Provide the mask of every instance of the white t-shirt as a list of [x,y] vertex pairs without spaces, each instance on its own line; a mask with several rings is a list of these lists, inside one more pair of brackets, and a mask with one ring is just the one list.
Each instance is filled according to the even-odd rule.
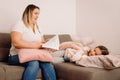
[[[32,31],[32,28],[28,27],[25,26],[23,22],[24,21],[20,21],[16,23],[14,27],[13,27],[11,31],[16,31],[21,33],[22,35],[22,40],[29,42],[37,42],[41,40],[42,40],[42,35],[39,28],[38,29],[36,25],[35,28],[35,32]],[[14,48],[13,44],[10,50],[10,55],[16,55],[17,53],[15,50],[15,46]]]

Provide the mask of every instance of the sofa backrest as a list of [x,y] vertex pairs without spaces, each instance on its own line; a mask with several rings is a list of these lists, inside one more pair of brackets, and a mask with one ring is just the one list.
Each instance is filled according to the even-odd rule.
[[[59,34],[59,37],[60,43],[68,41],[72,41],[71,36],[68,34]],[[56,36],[53,34],[45,34],[44,37],[45,39],[49,38],[47,39],[54,37],[52,36]]]
[[[9,53],[9,50],[11,46],[11,41],[10,34],[8,33],[0,33],[0,61],[7,61]],[[60,43],[68,41],[72,41],[72,40],[69,34],[59,34]],[[51,38],[55,35],[48,34],[50,35],[47,34],[43,36],[46,38],[44,39]]]
[[8,57],[9,53],[9,50],[11,46],[11,42],[10,35],[9,33],[0,33],[0,61],[6,61]]

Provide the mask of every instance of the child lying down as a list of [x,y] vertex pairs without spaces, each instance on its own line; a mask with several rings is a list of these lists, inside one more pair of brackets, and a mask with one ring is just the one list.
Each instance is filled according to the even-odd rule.
[[53,56],[53,57],[57,57],[58,59],[63,58],[64,61],[67,62],[74,62],[81,59],[81,57],[90,56],[104,55],[108,55],[109,53],[108,49],[104,46],[100,45],[96,47],[94,48],[96,49],[91,49],[90,47],[84,46],[80,43],[76,42],[65,42],[60,45],[60,50],[58,51],[53,51],[55,50],[51,51]]
[[100,46],[95,47],[95,49],[91,49],[88,47],[84,47],[79,50],[69,49],[71,48],[66,49],[65,53],[64,54],[64,58],[65,62],[74,62],[81,59],[82,57],[89,56],[93,56],[104,55],[108,55],[109,54],[108,49],[104,46],[100,45]]

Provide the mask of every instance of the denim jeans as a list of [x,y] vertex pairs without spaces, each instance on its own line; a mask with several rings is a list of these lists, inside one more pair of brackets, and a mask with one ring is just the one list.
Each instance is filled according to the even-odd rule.
[[55,73],[53,66],[50,62],[46,62],[36,61],[36,60],[24,63],[20,63],[19,60],[18,55],[13,55],[15,56],[9,56],[8,63],[11,65],[20,65],[25,67],[24,74],[23,72],[22,80],[36,80],[36,78],[38,74],[39,69],[43,70],[42,71],[43,80],[56,80],[56,76]]

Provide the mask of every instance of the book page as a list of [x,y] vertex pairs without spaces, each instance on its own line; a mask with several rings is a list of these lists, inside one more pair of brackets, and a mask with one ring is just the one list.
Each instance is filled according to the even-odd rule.
[[48,41],[42,45],[42,47],[47,48],[58,50],[59,50],[59,37],[60,36],[56,35]]

